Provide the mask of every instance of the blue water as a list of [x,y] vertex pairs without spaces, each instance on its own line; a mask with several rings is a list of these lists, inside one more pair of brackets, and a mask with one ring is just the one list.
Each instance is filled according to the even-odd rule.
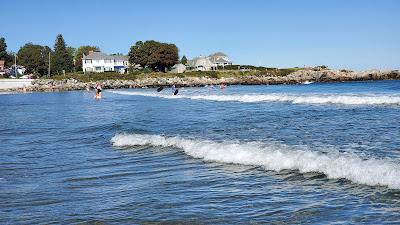
[[96,222],[114,224],[165,222],[191,224],[282,223],[370,223],[400,223],[400,81],[377,81],[371,82],[330,83],[303,85],[259,86],[230,86],[223,90],[216,87],[182,88],[177,96],[173,96],[168,88],[159,93],[152,89],[105,90],[101,101],[93,100],[94,93],[82,92],[11,94],[0,94],[0,224],[38,224]]

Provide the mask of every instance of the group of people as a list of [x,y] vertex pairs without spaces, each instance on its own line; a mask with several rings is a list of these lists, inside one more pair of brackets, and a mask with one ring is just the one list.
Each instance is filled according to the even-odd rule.
[[[173,95],[177,95],[179,91],[174,84],[173,86],[172,84],[171,88]],[[165,88],[161,86],[162,87],[157,88],[157,92],[160,92]]]
[[[223,83],[222,82],[219,86],[220,89],[225,89],[226,85]],[[213,84],[209,84],[211,85],[207,85],[205,86],[211,88],[209,89],[214,89],[215,88]]]

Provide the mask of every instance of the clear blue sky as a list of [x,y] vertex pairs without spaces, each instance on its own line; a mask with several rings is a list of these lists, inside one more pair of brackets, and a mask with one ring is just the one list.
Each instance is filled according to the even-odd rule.
[[118,0],[42,0],[38,1],[24,0],[13,0],[1,2],[3,22],[0,29],[0,35],[6,38],[8,49],[15,52],[27,42],[53,47],[56,35],[61,33],[69,46],[76,47],[83,45],[97,45],[106,53],[128,53],[130,46],[139,40],[154,40],[175,43],[180,50],[180,56],[185,55],[190,58],[201,54],[206,55],[218,51],[226,52],[237,64],[251,64],[275,67],[288,67],[325,64],[333,68],[349,68],[359,70],[375,68],[400,69],[400,0],[301,0],[259,0],[237,1],[221,0],[217,1],[205,0],[198,1],[182,0],[154,0],[140,1]]

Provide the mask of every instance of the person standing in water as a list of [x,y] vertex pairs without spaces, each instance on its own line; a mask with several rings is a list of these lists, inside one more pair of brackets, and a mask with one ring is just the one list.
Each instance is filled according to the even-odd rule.
[[99,99],[101,99],[102,95],[101,93],[102,89],[100,84],[98,83],[97,83],[95,88],[96,90],[96,97],[94,98]]

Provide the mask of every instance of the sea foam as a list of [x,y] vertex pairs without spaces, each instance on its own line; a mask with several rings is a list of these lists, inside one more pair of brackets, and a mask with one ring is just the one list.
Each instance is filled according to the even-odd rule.
[[15,94],[15,92],[1,92],[0,90],[0,95],[4,95]]
[[236,94],[230,95],[217,95],[213,94],[199,95],[193,95],[181,94],[176,96],[157,93],[143,92],[115,91],[111,91],[112,93],[124,95],[144,96],[171,99],[185,99],[200,100],[217,101],[224,102],[222,101],[241,102],[249,103],[264,102],[288,102],[294,104],[332,104],[355,105],[400,105],[400,95],[362,95],[348,94],[344,95],[340,94],[302,94],[298,95],[290,94],[246,94],[240,95]]
[[260,166],[267,170],[279,171],[282,170],[297,170],[301,173],[316,172],[325,174],[328,178],[333,179],[345,178],[355,183],[373,186],[386,186],[392,189],[400,189],[400,166],[397,164],[388,160],[380,159],[364,159],[356,155],[336,152],[329,153],[325,153],[301,149],[296,149],[282,144],[270,143],[269,144],[252,142],[246,143],[222,142],[218,142],[207,140],[195,140],[178,137],[168,137],[157,135],[125,134],[117,134],[111,140],[112,144],[117,147],[130,146],[143,146],[148,145],[155,146],[179,148],[187,155],[207,161],[226,163]]

